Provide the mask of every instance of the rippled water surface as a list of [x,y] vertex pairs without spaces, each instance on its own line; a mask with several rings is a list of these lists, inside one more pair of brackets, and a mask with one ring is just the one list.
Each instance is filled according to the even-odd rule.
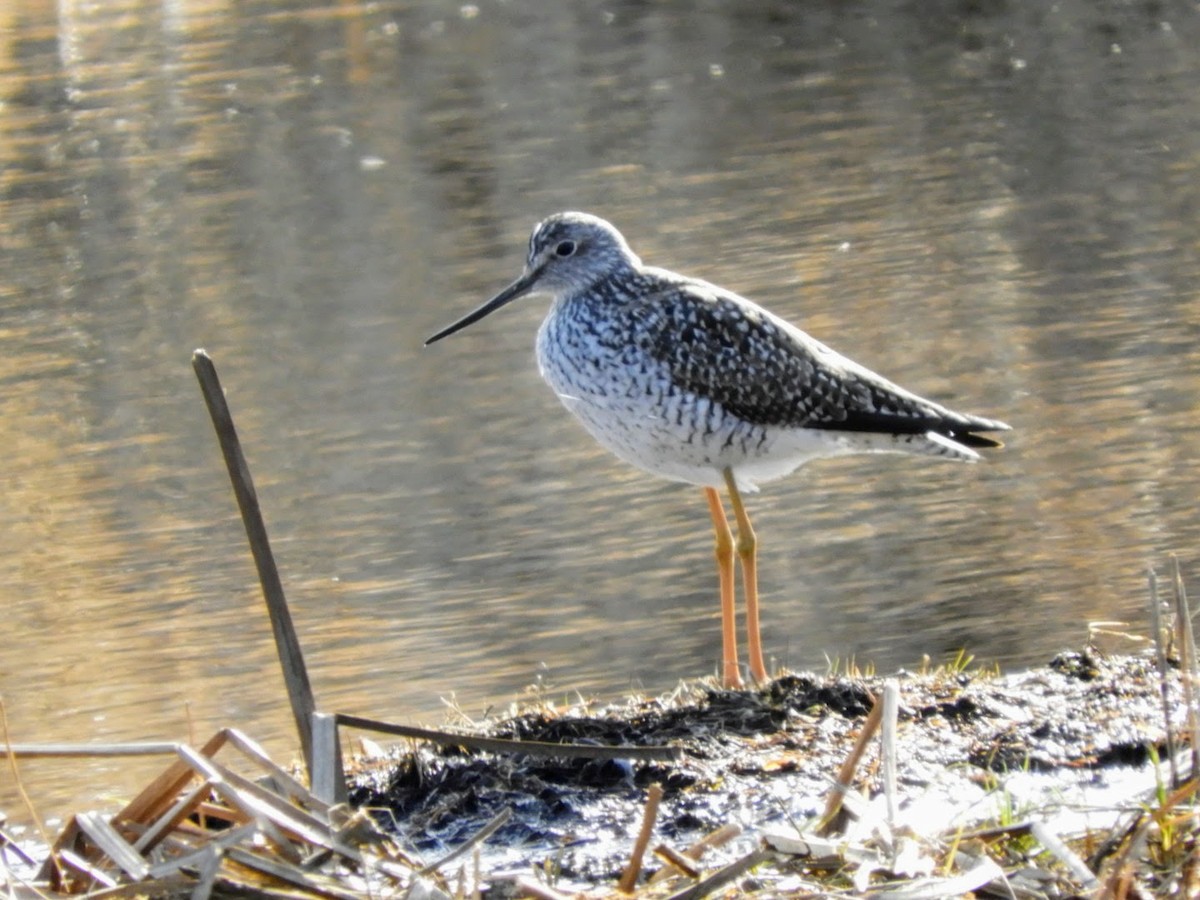
[[[516,277],[531,224],[557,208],[589,209],[615,222],[644,260],[706,278],[753,297],[859,361],[928,396],[1012,423],[1010,446],[979,467],[892,456],[818,462],[749,499],[759,535],[767,652],[796,669],[854,656],[885,669],[968,651],[1013,668],[1085,641],[1089,620],[1129,620],[1142,632],[1146,567],[1177,551],[1187,577],[1196,577],[1200,228],[1200,12],[1189,2],[929,3],[539,3],[57,2],[13,0],[0,9],[0,408],[5,448],[0,497],[0,688],[13,741],[200,739],[222,725],[239,725],[286,759],[295,745],[261,597],[221,458],[189,364],[193,348],[205,346],[218,364],[247,452],[322,709],[436,723],[443,697],[476,714],[540,679],[553,695],[665,688],[715,668],[720,641],[706,506],[698,489],[656,481],[607,456],[570,419],[537,375],[532,345],[545,300],[528,299],[428,350],[421,341]],[[25,761],[21,776],[45,815],[130,792],[157,763]],[[24,819],[7,767],[0,776],[0,808]]]

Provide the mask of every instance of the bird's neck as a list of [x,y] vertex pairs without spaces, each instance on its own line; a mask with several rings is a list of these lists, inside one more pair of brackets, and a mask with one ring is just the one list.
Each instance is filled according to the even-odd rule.
[[630,267],[624,267],[607,272],[586,284],[582,284],[560,295],[561,302],[573,305],[578,304],[584,306],[599,304],[607,306],[624,305],[631,302],[637,298],[643,286],[641,273],[637,269]]

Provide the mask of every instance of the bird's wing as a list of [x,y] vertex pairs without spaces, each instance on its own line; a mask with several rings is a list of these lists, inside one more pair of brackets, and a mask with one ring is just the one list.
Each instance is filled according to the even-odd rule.
[[650,294],[629,311],[640,319],[636,329],[644,350],[669,369],[676,386],[711,400],[752,424],[896,434],[937,432],[971,447],[998,446],[997,442],[971,432],[1008,429],[1003,423],[957,413],[912,393],[842,356],[780,318],[746,300],[707,283],[687,280]]

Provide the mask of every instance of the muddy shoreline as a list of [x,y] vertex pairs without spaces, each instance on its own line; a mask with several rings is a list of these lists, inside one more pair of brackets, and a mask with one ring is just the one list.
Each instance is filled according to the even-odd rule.
[[[611,881],[621,874],[652,783],[665,792],[656,823],[656,838],[679,847],[732,822],[743,834],[705,864],[732,858],[771,832],[798,832],[820,814],[835,776],[886,678],[786,674],[758,690],[728,691],[703,683],[683,686],[672,695],[603,705],[583,703],[560,708],[546,700],[511,717],[481,724],[488,735],[534,741],[675,746],[682,751],[677,763],[502,757],[425,744],[393,751],[387,759],[365,763],[354,779],[351,804],[368,808],[408,846],[434,858],[463,842],[505,809],[512,814],[483,849],[483,870],[541,866],[575,890]],[[1061,834],[1111,825],[1123,810],[1144,801],[1156,782],[1152,759],[1166,759],[1168,738],[1159,672],[1149,656],[1106,656],[1092,650],[1060,654],[1043,667],[1008,675],[949,670],[891,675],[901,690],[897,739],[900,803],[893,826],[929,836],[1035,818]],[[865,799],[880,794],[878,752],[870,749],[851,786]],[[1165,680],[1183,718],[1178,672]]]
[[[19,900],[89,893],[101,888],[158,896],[294,898],[483,897],[533,896],[547,900],[613,891],[647,898],[869,896],[881,898],[944,897],[1192,896],[1200,892],[1200,828],[1195,817],[1196,771],[1180,668],[1169,664],[1164,676],[1151,656],[1111,656],[1091,650],[1061,654],[1042,667],[1007,675],[955,666],[889,675],[787,673],[754,690],[725,691],[710,679],[680,685],[669,695],[564,704],[543,694],[492,721],[458,721],[439,731],[340,716],[342,728],[406,735],[409,741],[385,748],[362,736],[350,760],[349,804],[330,765],[340,754],[332,742],[309,778],[273,763],[247,734],[223,728],[201,746],[109,747],[167,753],[176,758],[114,817],[87,811],[71,817],[51,846],[21,848],[4,832],[6,880]],[[65,751],[13,746],[14,754]]]

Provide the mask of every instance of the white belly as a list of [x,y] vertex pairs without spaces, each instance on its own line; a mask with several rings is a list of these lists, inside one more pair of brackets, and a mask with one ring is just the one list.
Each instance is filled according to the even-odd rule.
[[685,393],[666,406],[644,396],[585,395],[571,386],[556,384],[551,372],[543,367],[543,374],[564,405],[602,446],[632,465],[663,478],[702,486],[723,487],[725,468],[732,468],[740,490],[755,491],[758,484],[785,476],[808,460],[872,449],[835,432],[805,429],[777,429],[745,424],[712,405],[708,399]]

